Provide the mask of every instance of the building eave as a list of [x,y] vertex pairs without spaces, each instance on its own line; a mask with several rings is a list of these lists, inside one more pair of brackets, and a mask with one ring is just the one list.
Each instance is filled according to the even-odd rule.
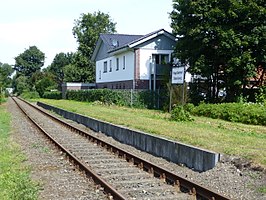
[[133,48],[137,46],[154,38],[160,35],[164,35],[168,37],[174,41],[176,41],[177,38],[175,36],[168,32],[163,29],[161,29],[151,34],[149,34],[140,39],[129,44],[128,45],[129,48]]
[[114,49],[108,51],[108,54],[112,55],[119,54],[126,51],[130,49],[128,46],[128,45],[118,48]]

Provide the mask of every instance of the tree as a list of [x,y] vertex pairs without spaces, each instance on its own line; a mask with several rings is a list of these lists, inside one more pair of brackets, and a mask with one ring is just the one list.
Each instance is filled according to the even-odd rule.
[[21,75],[16,74],[13,78],[13,83],[14,93],[17,93],[19,95],[26,91],[30,91],[30,87],[27,80],[29,79],[24,75],[23,75],[19,74]]
[[61,88],[61,86],[64,81],[65,74],[64,73],[64,68],[68,65],[72,64],[74,61],[74,54],[72,53],[64,53],[60,52],[62,53],[56,54],[56,55],[53,60],[53,61],[49,67],[48,67],[46,71],[48,71],[52,73],[53,74],[58,85],[58,88]]
[[9,64],[5,63],[4,64],[0,63],[0,88],[2,88],[3,89],[11,86],[12,80],[10,76],[12,75],[13,71],[12,67]]
[[44,64],[45,56],[45,54],[39,50],[36,46],[30,46],[29,49],[27,49],[22,53],[15,57],[15,62],[14,69],[27,77],[31,77],[34,72],[39,71]]
[[240,95],[248,80],[255,75],[256,69],[259,65],[265,67],[266,58],[265,54],[266,48],[266,12],[264,0],[204,0],[206,1],[198,0],[194,1],[190,0],[174,0],[173,9],[170,15],[172,20],[171,26],[174,32],[179,38],[175,51],[175,55],[180,58],[182,63],[189,64],[191,73],[201,75],[208,78],[209,90],[208,96],[212,99],[217,99],[220,88],[226,87],[228,101],[232,101],[236,97]]
[[93,82],[95,81],[95,64],[90,59],[92,55],[98,38],[101,33],[112,33],[116,32],[115,27],[116,23],[111,20],[109,15],[99,11],[94,13],[82,14],[78,20],[75,20],[75,25],[73,28],[73,34],[77,41],[79,45],[78,47],[78,51],[75,57],[75,62],[74,67],[76,67],[76,70],[86,74],[87,75],[86,79],[80,78],[84,81],[88,81]]
[[49,91],[50,91],[57,88],[57,83],[54,81],[53,76],[50,72],[43,72],[43,78],[37,81],[35,87],[36,87],[36,91],[39,93],[40,97],[43,97],[44,92]]

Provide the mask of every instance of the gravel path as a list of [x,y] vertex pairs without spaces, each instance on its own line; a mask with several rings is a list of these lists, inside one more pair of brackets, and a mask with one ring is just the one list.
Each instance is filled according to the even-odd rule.
[[26,165],[30,166],[32,170],[31,178],[40,184],[41,189],[39,193],[39,199],[46,200],[50,199],[63,200],[72,200],[76,199],[85,200],[85,199],[92,200],[100,200],[107,199],[106,195],[100,190],[96,188],[93,182],[91,182],[72,166],[72,164],[65,160],[63,156],[48,141],[44,136],[33,128],[30,122],[26,121],[24,116],[11,99],[8,99],[8,109],[12,116],[12,122],[13,132],[12,136],[14,141],[15,141],[20,145],[23,152],[27,158]]
[[[93,185],[85,179],[87,188],[83,188],[85,184],[77,183],[67,180],[71,179],[70,174],[77,173],[63,158],[60,154],[55,151],[40,135],[35,133],[29,124],[21,124],[23,115],[18,110],[12,101],[9,99],[9,109],[13,117],[14,135],[14,139],[19,142],[28,156],[28,163],[32,166],[43,166],[41,176],[34,169],[33,174],[33,178],[41,182],[43,189],[40,194],[40,199],[101,199],[101,192],[94,189]],[[222,160],[214,169],[201,173],[195,172],[189,169],[167,161],[165,160],[140,151],[130,146],[119,143],[103,134],[94,132],[83,126],[67,120],[78,127],[90,132],[104,140],[112,143],[133,153],[140,155],[145,159],[149,160],[165,167],[171,171],[179,175],[198,182],[204,186],[211,188],[233,199],[254,200],[266,200],[266,195],[258,192],[258,188],[266,185],[266,173],[258,170],[247,165],[242,161],[237,158],[225,156]],[[68,196],[70,191],[74,192],[71,197]],[[57,159],[52,155],[57,154]],[[95,198],[95,194],[99,196],[99,198]],[[84,194],[79,194],[81,190]],[[88,197],[93,194],[94,197]]]

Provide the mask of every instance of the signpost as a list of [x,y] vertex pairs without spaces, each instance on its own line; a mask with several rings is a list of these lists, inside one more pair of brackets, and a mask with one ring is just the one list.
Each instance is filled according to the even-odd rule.
[[181,64],[178,60],[179,59],[174,59],[174,61],[171,74],[172,78],[171,77],[170,94],[170,100],[169,111],[171,111],[172,101],[172,85],[181,85],[182,83],[182,105],[184,105],[185,101],[184,103],[185,88],[184,90],[185,85],[184,81],[185,77],[185,66]]
[[185,70],[183,66],[179,67],[173,67],[172,70],[172,84],[183,84],[184,82],[184,78]]

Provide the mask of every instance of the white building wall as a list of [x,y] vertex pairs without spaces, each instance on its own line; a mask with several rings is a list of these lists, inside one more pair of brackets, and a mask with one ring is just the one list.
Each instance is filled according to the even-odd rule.
[[150,67],[152,60],[152,55],[155,54],[168,54],[169,56],[169,63],[171,60],[171,52],[172,54],[173,50],[158,50],[142,48],[141,50],[140,48],[140,79],[145,80],[149,80],[150,78]]
[[[100,60],[96,62],[96,83],[112,82],[117,81],[133,80],[134,76],[134,52],[129,51],[124,53]],[[107,72],[104,72],[104,62],[107,61]],[[117,58],[119,58],[119,70],[117,70],[117,64],[116,66]],[[123,69],[123,56],[125,56],[125,69]],[[110,61],[111,59],[112,66],[112,70],[110,73]]]

